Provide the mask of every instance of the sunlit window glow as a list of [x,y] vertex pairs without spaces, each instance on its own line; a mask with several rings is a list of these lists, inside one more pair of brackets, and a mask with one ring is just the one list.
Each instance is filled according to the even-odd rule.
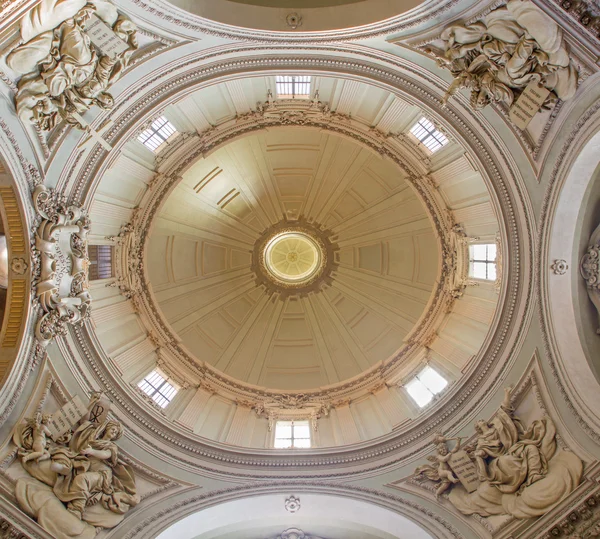
[[414,136],[432,153],[434,153],[449,142],[448,138],[443,133],[438,130],[432,122],[423,117],[412,127],[410,132]]
[[296,448],[311,448],[310,427],[308,420],[305,421],[277,421],[275,428],[275,434],[274,447],[279,449]]
[[138,136],[138,140],[153,152],[157,151],[159,147],[163,145],[168,139],[177,134],[177,130],[175,128],[164,116],[161,116],[154,120],[149,128],[144,131]]
[[282,98],[301,98],[305,99],[310,96],[311,76],[290,76],[287,75],[283,76],[276,76],[276,87],[277,97]]
[[178,390],[175,386],[168,381],[165,376],[155,370],[154,370],[138,383],[138,387],[154,400],[161,408],[164,408],[171,402]]
[[497,248],[496,244],[475,244],[470,246],[470,276],[479,279],[496,281],[497,276],[496,260],[497,256]]
[[415,377],[405,384],[405,387],[410,396],[414,399],[418,406],[423,407],[430,403],[432,399],[448,385],[448,381],[430,366],[427,366],[418,373]]

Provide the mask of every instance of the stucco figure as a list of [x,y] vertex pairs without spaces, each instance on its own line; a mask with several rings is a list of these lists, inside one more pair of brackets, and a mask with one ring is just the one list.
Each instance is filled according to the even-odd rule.
[[[15,48],[7,57],[7,65],[16,72],[23,75],[18,84],[16,99],[17,112],[22,121],[32,123],[43,130],[51,129],[62,119],[76,127],[85,128],[78,116],[94,105],[107,109],[112,108],[114,100],[107,90],[120,77],[132,54],[137,48],[136,27],[130,20],[118,13],[112,4],[103,0],[97,0],[87,3],[80,0],[42,1],[21,20],[21,35],[24,43]],[[105,54],[91,42],[88,32],[88,24],[94,15],[111,28],[123,45],[113,54]]]
[[575,94],[578,82],[578,72],[571,59],[560,28],[553,20],[529,0],[510,0],[507,4],[490,12],[483,20],[470,24],[453,24],[442,32],[443,51],[429,50],[438,56],[438,63],[452,72],[454,79],[447,92],[445,102],[461,87],[471,90],[471,106],[476,109],[481,109],[491,102],[501,102],[510,107],[526,86],[533,81],[548,89],[550,93],[543,106],[550,109],[558,99],[567,100]]
[[[436,434],[433,441],[436,446],[437,451],[435,455],[427,457],[430,462],[434,463],[434,466],[428,464],[417,467],[415,473],[423,476],[433,481],[440,483],[436,491],[436,497],[438,498],[454,484],[458,483],[459,479],[455,476],[449,465],[449,461],[452,455],[460,450],[462,438],[447,438],[440,434]],[[447,446],[447,441],[456,440],[456,446],[450,451]]]
[[[514,412],[510,401],[510,388],[505,390],[505,398],[491,422],[480,420],[475,425],[477,437],[473,443],[463,447],[475,466],[480,486],[470,493],[457,481],[450,479],[447,473],[442,475],[426,468],[428,465],[417,467],[416,472],[437,483],[440,494],[449,490],[448,499],[462,514],[477,514],[481,516],[508,515],[518,518],[532,518],[545,514],[578,486],[583,472],[583,462],[572,452],[557,450],[555,425],[549,417],[535,421],[526,429]],[[436,437],[434,441],[440,454],[440,444]]]
[[34,518],[41,526],[58,539],[95,536],[97,528],[112,528],[122,521],[124,514],[139,502],[133,472],[130,467],[119,460],[119,451],[115,442],[122,436],[123,429],[119,421],[107,420],[99,424],[90,419],[94,417],[91,411],[99,398],[96,394],[90,401],[88,411],[73,428],[56,439],[51,439],[48,429],[44,430],[45,438],[37,434],[45,416],[29,419],[15,430],[13,441],[18,446],[22,465],[31,477],[17,479],[15,489],[16,497],[21,509]]

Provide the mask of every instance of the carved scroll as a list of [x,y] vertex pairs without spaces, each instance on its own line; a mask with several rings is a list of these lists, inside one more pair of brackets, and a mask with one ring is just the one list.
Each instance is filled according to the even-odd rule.
[[56,193],[41,185],[35,188],[33,196],[34,207],[42,220],[35,230],[35,246],[33,250],[33,283],[35,294],[43,313],[36,326],[36,336],[43,345],[47,345],[52,339],[59,335],[65,335],[69,324],[79,323],[90,316],[91,298],[89,293],[88,272],[89,265],[87,236],[89,231],[90,222],[85,211],[78,207],[66,205]]

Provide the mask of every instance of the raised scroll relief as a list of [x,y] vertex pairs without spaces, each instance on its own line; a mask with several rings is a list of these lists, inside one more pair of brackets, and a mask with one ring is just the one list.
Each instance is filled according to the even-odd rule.
[[[100,393],[93,394],[87,408],[76,398],[52,416],[38,410],[35,416],[16,427],[13,436],[13,441],[17,447],[22,466],[29,476],[16,479],[15,494],[18,504],[24,512],[35,519],[41,527],[58,539],[78,538],[91,539],[95,537],[98,528],[113,528],[122,521],[126,512],[140,501],[132,469],[119,459],[119,449],[115,442],[123,435],[123,427],[119,422],[106,417],[105,410],[108,402]],[[53,432],[52,424],[60,422],[68,417],[68,428]]]
[[36,326],[36,336],[41,343],[47,345],[55,336],[66,334],[68,325],[78,323],[89,317],[91,304],[88,279],[89,260],[88,255],[88,235],[90,223],[85,211],[78,207],[65,204],[56,193],[41,185],[35,189],[33,196],[34,207],[42,220],[35,230],[35,247],[33,251],[33,283],[35,294],[43,313]]
[[113,4],[105,0],[92,0],[88,3],[81,0],[43,0],[22,17],[20,30],[23,43],[10,52],[6,60],[9,67],[22,76],[18,84],[18,91],[15,98],[18,115],[25,123],[32,123],[42,130],[50,130],[62,119],[78,128],[85,128],[85,123],[80,116],[94,104],[109,110],[115,102],[108,90],[122,74],[129,61],[131,54],[137,49],[136,26],[127,18],[119,14]]
[[[448,500],[462,513],[467,515],[476,514],[485,517],[495,515],[508,515],[521,519],[537,517],[545,514],[579,485],[583,471],[583,463],[574,453],[557,449],[556,432],[553,421],[548,417],[534,421],[527,429],[514,413],[510,398],[510,388],[505,390],[505,397],[499,409],[491,421],[480,420],[475,423],[476,438],[474,442],[461,448],[457,446],[451,451],[444,445],[450,440],[437,435],[434,441],[437,447],[434,465],[422,465],[416,469],[416,474],[438,484],[437,495],[448,493]],[[457,447],[465,454],[459,459],[452,459],[450,455],[459,453]]]
[[510,107],[530,84],[535,83],[550,91],[540,105],[544,108],[552,108],[558,99],[567,100],[574,96],[578,83],[578,71],[571,59],[560,28],[557,23],[529,0],[510,0],[503,6],[492,11],[481,20],[470,24],[457,23],[446,28],[441,36],[442,48],[429,47],[429,52],[436,54],[439,65],[450,70],[455,79],[447,91],[445,101],[462,87],[471,91],[471,106],[475,109],[480,109],[492,102],[500,102]]

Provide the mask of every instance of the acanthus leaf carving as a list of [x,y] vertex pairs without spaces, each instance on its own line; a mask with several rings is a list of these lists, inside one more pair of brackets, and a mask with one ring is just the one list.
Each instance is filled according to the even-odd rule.
[[88,250],[88,236],[90,224],[86,211],[74,205],[68,205],[58,193],[39,184],[33,192],[33,204],[41,219],[34,232],[32,251],[33,286],[36,299],[43,313],[36,326],[36,336],[43,345],[47,345],[52,339],[59,335],[65,335],[70,324],[78,324],[90,317],[91,297],[89,293],[88,272],[89,265]]

